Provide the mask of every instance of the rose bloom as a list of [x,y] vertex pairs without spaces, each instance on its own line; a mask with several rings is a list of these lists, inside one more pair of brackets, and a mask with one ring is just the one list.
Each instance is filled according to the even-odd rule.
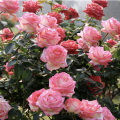
[[54,45],[56,46],[49,46],[48,48],[44,49],[42,54],[40,58],[43,62],[47,62],[46,66],[48,70],[55,70],[60,68],[60,67],[64,68],[67,67],[66,56],[67,58],[67,50],[63,47],[59,45]]
[[60,7],[62,9],[67,9],[67,6],[63,4],[61,5],[57,3],[55,3],[52,9],[55,9]]
[[19,19],[20,25],[16,25],[17,28],[21,31],[25,31],[29,33],[33,32],[37,32],[36,31],[38,27],[39,20],[39,16],[33,13],[26,13],[21,17]]
[[66,38],[65,31],[66,30],[60,27],[56,28],[57,31],[59,36],[61,39],[58,44],[59,44],[64,40],[62,39]]
[[83,32],[82,30],[79,34],[78,32],[77,35],[82,37],[83,38],[83,42],[87,44],[87,45],[91,47],[92,46],[97,46],[98,40],[99,40],[103,37],[102,36],[98,31],[96,28],[90,26],[89,28],[89,26],[85,26],[83,30]]
[[114,36],[120,34],[120,22],[116,20],[116,19],[112,17],[112,18],[109,19],[105,21],[103,21],[102,20],[101,25],[105,28],[101,29],[101,31],[106,32]]
[[86,10],[82,11],[89,15],[89,17],[93,17],[97,19],[97,20],[101,20],[103,15],[104,17],[105,15],[103,13],[103,7],[99,5],[96,3],[90,3],[92,4],[88,4]]
[[103,116],[103,120],[115,120],[115,118],[107,107],[103,107],[103,111],[102,112]]
[[49,89],[45,91],[40,95],[40,96],[37,101],[37,103],[36,103],[39,108],[48,116],[53,116],[51,115],[59,114],[59,112],[63,109],[64,105],[63,106],[64,98],[63,99],[61,93],[57,92],[59,91],[54,91],[50,89]]
[[68,74],[64,72],[60,72],[62,73],[57,73],[49,79],[49,86],[52,90],[57,91],[59,91],[62,95],[63,96],[67,96],[71,97],[74,93],[74,90],[76,82],[72,80],[74,79]]
[[71,112],[76,114],[80,113],[79,106],[80,108],[81,102],[79,99],[73,98],[68,98],[65,102],[65,106],[64,107],[66,111],[67,109],[67,112]]
[[2,32],[4,33],[1,35],[0,35],[2,39],[2,41],[4,41],[8,40],[8,41],[12,40],[13,36],[13,34],[10,30],[9,28],[4,28]]
[[79,116],[85,120],[87,120],[84,118],[101,118],[102,116],[102,110],[101,105],[98,104],[97,100],[90,101],[86,100],[82,100],[81,103],[80,107],[79,105],[79,109],[80,111]]
[[93,0],[91,1],[100,5],[104,8],[107,7],[108,2],[106,1],[108,0]]
[[60,14],[56,12],[49,12],[48,15],[49,15],[56,18],[57,20],[57,24],[62,23],[63,22],[61,14]]
[[82,41],[85,41],[81,38],[79,39],[77,39],[78,47],[78,48],[83,49],[83,52],[85,52],[89,51],[90,47],[86,45],[87,44]]
[[23,12],[31,12],[36,13],[38,11],[39,13],[40,9],[41,8],[43,8],[39,5],[38,1],[29,0],[27,1],[23,1]]
[[107,38],[106,42],[107,40],[107,43],[109,43],[111,47],[112,47],[118,43],[116,41],[111,39],[109,41]]
[[8,100],[7,102],[3,97],[0,96],[0,120],[3,120],[8,119],[8,113],[11,108],[12,107],[8,104]]
[[107,67],[109,61],[110,63],[112,61],[111,56],[112,58],[112,54],[108,51],[104,51],[104,48],[102,47],[97,47],[99,46],[95,47],[91,47],[89,51],[89,53],[87,53],[88,57],[91,59],[92,59],[89,63],[94,66],[95,65],[104,65],[104,67]]
[[79,17],[78,12],[74,9],[70,7],[68,10],[62,10],[59,12],[64,13],[65,17],[65,20],[69,20],[73,18],[78,18]]
[[40,90],[38,90],[34,92],[29,96],[27,100],[29,103],[30,109],[34,112],[39,110],[39,108],[36,104],[37,101],[39,96],[46,90],[44,88]]
[[14,65],[10,66],[8,66],[8,61],[5,66],[4,64],[5,69],[7,72],[11,72],[12,69],[14,69]]
[[0,0],[0,11],[5,12],[7,12],[11,14],[17,13],[19,9],[19,0]]
[[39,20],[39,26],[41,26],[41,25],[45,27],[56,28],[58,26],[57,21],[57,19],[56,18],[49,15],[40,15]]
[[59,42],[60,38],[58,35],[58,31],[57,33],[56,29],[53,29],[44,27],[40,32],[38,32],[37,36],[37,40],[36,44],[40,47],[42,48],[46,46],[47,47],[51,45],[55,45]]
[[64,47],[64,48],[68,50],[68,54],[78,54],[78,51],[76,51],[78,48],[78,44],[76,44],[76,41],[72,40],[69,40],[61,42],[61,44],[60,45]]

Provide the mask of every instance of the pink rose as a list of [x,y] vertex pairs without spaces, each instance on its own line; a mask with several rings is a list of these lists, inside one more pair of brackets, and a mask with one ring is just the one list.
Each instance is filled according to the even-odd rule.
[[91,47],[92,46],[97,46],[98,40],[100,40],[102,37],[100,33],[98,32],[96,28],[90,26],[89,28],[89,26],[85,26],[83,30],[83,32],[82,30],[79,34],[78,32],[77,35],[82,37],[83,38],[83,42],[87,44],[87,45]]
[[57,33],[56,29],[53,29],[44,27],[40,32],[38,32],[37,36],[37,40],[36,44],[40,47],[42,48],[46,46],[47,46],[47,47],[51,45],[55,45],[59,42],[60,38],[58,35],[58,31]]
[[19,0],[0,0],[0,11],[5,12],[7,12],[11,14],[13,13],[17,13],[19,9]]
[[3,120],[8,119],[8,113],[11,108],[12,107],[8,104],[8,100],[7,102],[3,97],[0,96],[0,120]]
[[30,109],[34,112],[39,110],[39,108],[36,104],[37,101],[39,96],[45,91],[44,87],[43,89],[33,92],[28,98],[27,100],[29,103]]
[[14,69],[14,65],[10,66],[8,66],[8,61],[5,66],[4,64],[4,66],[6,71],[9,72],[13,69]]
[[108,19],[110,20],[103,21],[102,20],[101,25],[105,28],[101,29],[101,31],[106,32],[114,36],[115,35],[116,35],[120,34],[120,22],[116,20],[116,19],[112,17],[113,18]]
[[40,27],[41,25],[45,27],[56,28],[58,26],[57,21],[57,19],[56,18],[49,15],[40,15],[39,20],[40,25],[39,23]]
[[82,100],[81,103],[80,107],[79,108],[80,112],[81,111],[79,114],[80,117],[85,119],[86,120],[85,118],[100,118],[102,114],[102,110],[101,105],[98,104],[97,100],[90,101],[86,100]]
[[103,116],[103,120],[115,120],[115,118],[107,107],[103,107],[103,111],[102,112]]
[[97,47],[99,46],[95,47],[91,47],[89,51],[89,53],[87,53],[88,57],[91,59],[92,59],[89,63],[94,66],[97,65],[104,65],[104,67],[105,67],[109,64],[107,63],[112,61],[111,56],[112,58],[112,54],[108,51],[104,51],[104,48],[102,47]]
[[62,95],[63,96],[67,96],[71,97],[74,93],[74,90],[76,82],[72,80],[74,79],[68,74],[64,72],[60,72],[62,73],[57,73],[49,79],[49,86],[52,90],[57,91],[59,91]]
[[29,33],[34,32],[36,32],[37,28],[38,30],[39,16],[33,13],[26,13],[21,17],[19,19],[20,25],[16,25],[17,28],[21,31],[25,31]]
[[111,47],[112,47],[118,43],[116,41],[111,39],[109,41],[107,38],[106,42],[107,40],[107,43],[109,43]]
[[70,98],[66,100],[65,103],[65,107],[64,107],[66,111],[67,109],[67,112],[71,112],[77,114],[81,111],[80,110],[79,108],[81,104],[81,101],[78,99],[74,98]]
[[85,44],[87,43],[84,43],[82,38],[78,38],[80,39],[77,39],[78,47],[79,48],[83,49],[83,52],[89,51],[90,47]]
[[48,48],[44,49],[42,54],[40,58],[43,62],[47,62],[47,64],[46,65],[48,70],[55,70],[60,68],[60,67],[64,68],[67,67],[66,59],[67,55],[67,50],[63,47],[59,45],[54,45],[56,46],[49,46]]
[[51,115],[59,114],[59,112],[63,109],[64,105],[63,106],[64,98],[62,98],[62,96],[58,91],[54,91],[50,89],[49,89],[45,91],[40,95],[40,97],[38,99],[37,104],[36,102],[37,106],[39,106],[42,111],[48,116],[53,116]]

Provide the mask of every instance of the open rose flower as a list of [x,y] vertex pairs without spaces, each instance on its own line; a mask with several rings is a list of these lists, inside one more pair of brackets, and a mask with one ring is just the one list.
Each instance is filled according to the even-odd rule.
[[39,32],[38,32],[37,36],[37,40],[36,44],[40,47],[42,48],[46,46],[47,47],[51,45],[55,45],[59,42],[60,38],[58,35],[58,31],[57,33],[56,29],[54,29],[43,27],[45,28],[41,28],[43,29]]
[[21,17],[20,16],[19,21],[20,25],[16,25],[17,28],[21,31],[25,31],[29,33],[34,32],[36,32],[37,28],[38,30],[39,16],[33,13],[26,13]]
[[57,91],[59,91],[62,95],[63,96],[67,96],[71,97],[74,93],[74,90],[76,82],[72,80],[74,79],[68,74],[64,72],[61,73],[57,73],[49,79],[49,86],[52,90]]
[[19,0],[0,0],[0,11],[5,12],[7,12],[11,14],[17,13],[19,9]]
[[85,26],[83,30],[83,32],[82,30],[79,34],[78,32],[77,35],[82,37],[83,38],[83,42],[87,44],[87,45],[91,47],[92,46],[97,46],[98,40],[99,40],[103,37],[102,36],[98,31],[96,28],[90,26],[89,28],[89,26]]
[[101,29],[101,31],[106,32],[114,36],[120,34],[120,22],[116,20],[116,19],[112,17],[112,18],[109,19],[105,21],[102,21],[101,24],[104,28]]
[[103,7],[99,5],[96,3],[90,3],[92,4],[88,4],[86,10],[84,10],[85,13],[89,15],[89,17],[93,17],[97,19],[97,20],[101,20],[103,15],[104,17],[105,15],[103,13]]
[[67,6],[63,4],[61,5],[57,3],[55,3],[52,9],[55,9],[60,7],[62,9],[67,9]]
[[49,89],[45,91],[40,95],[40,96],[37,101],[37,103],[36,103],[39,108],[40,106],[40,108],[47,116],[51,116],[56,114],[60,114],[58,113],[63,109],[64,105],[63,106],[64,98],[63,99],[61,93],[57,92],[59,91],[54,91],[50,89]]
[[66,111],[67,109],[67,112],[71,112],[76,114],[80,113],[80,109],[79,108],[81,104],[81,101],[78,99],[74,98],[70,98],[65,101],[65,106],[64,107]]
[[112,54],[108,51],[104,51],[104,48],[102,47],[97,47],[99,46],[95,47],[91,47],[89,51],[89,53],[87,53],[88,57],[91,59],[92,59],[89,63],[94,66],[95,65],[104,65],[104,67],[105,67],[109,64],[107,63],[112,61],[111,56],[112,58]]
[[111,39],[109,41],[108,39],[106,40],[109,45],[110,43],[111,48],[112,47],[118,43],[116,41]]
[[60,68],[61,67],[63,68],[67,67],[66,59],[67,55],[67,50],[63,47],[59,45],[54,45],[56,46],[49,46],[48,48],[44,49],[42,54],[40,58],[43,62],[47,62],[46,66],[48,70],[55,70]]
[[8,61],[5,66],[4,64],[4,66],[6,71],[9,72],[13,69],[14,69],[14,65],[10,66],[8,66]]
[[27,1],[23,1],[23,12],[31,12],[36,13],[38,11],[39,13],[40,9],[41,8],[43,8],[39,5],[38,1],[29,0]]
[[103,120],[115,120],[115,118],[107,107],[103,107],[103,111],[102,112],[103,116]]
[[68,50],[68,54],[78,54],[78,51],[76,51],[78,48],[78,44],[76,44],[76,41],[72,40],[69,40],[61,42],[61,44],[60,45],[64,47],[64,48]]
[[3,97],[0,96],[0,120],[3,120],[8,119],[8,113],[11,108],[12,107],[8,104],[8,100],[7,102]]
[[91,1],[100,5],[105,8],[106,7],[107,7],[108,2],[106,1],[108,0],[93,0]]
[[13,36],[13,33],[11,32],[9,28],[4,28],[2,34],[3,35],[0,35],[3,41],[9,40],[8,41],[12,40]]
[[79,105],[79,109],[80,111],[79,116],[85,120],[87,119],[85,118],[96,118],[94,117],[98,118],[101,118],[102,114],[102,110],[101,105],[98,104],[97,100],[90,101],[86,100],[82,100],[81,103],[80,107]]
[[29,103],[30,109],[35,112],[36,111],[40,110],[39,109],[39,108],[36,104],[37,101],[39,96],[45,91],[44,87],[43,89],[33,92],[28,98],[27,100]]

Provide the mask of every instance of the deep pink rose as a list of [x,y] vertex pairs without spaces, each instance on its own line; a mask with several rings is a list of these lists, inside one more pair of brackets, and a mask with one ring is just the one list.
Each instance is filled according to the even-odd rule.
[[42,48],[46,46],[47,47],[51,45],[55,45],[60,41],[60,37],[58,35],[58,31],[57,33],[56,29],[54,29],[45,27],[43,28],[42,29],[39,33],[38,31],[37,37],[37,41],[36,44],[40,47]]
[[90,26],[89,28],[89,26],[85,26],[83,30],[83,32],[82,30],[79,34],[78,32],[77,35],[82,37],[83,38],[83,42],[87,44],[87,45],[91,47],[92,46],[97,46],[98,40],[99,40],[103,37],[102,36],[98,31],[96,28]]
[[86,100],[82,100],[81,103],[80,107],[79,105],[79,109],[81,112],[80,111],[79,116],[85,120],[87,119],[85,118],[101,118],[102,116],[102,109],[101,105],[98,104],[97,100],[90,101]]
[[39,16],[33,13],[26,13],[21,17],[19,19],[20,25],[16,25],[17,28],[21,31],[25,31],[29,33],[34,32],[36,32],[37,28],[38,30]]
[[78,40],[77,38],[78,48],[84,49],[83,50],[83,52],[85,52],[89,51],[90,47],[86,45],[87,44],[82,41],[85,41],[81,38],[79,38]]
[[35,112],[36,111],[40,110],[39,109],[39,108],[36,104],[37,101],[39,96],[45,91],[44,87],[43,89],[33,92],[28,98],[27,100],[29,103],[30,109]]
[[106,7],[107,7],[108,2],[106,1],[108,0],[93,0],[91,1],[100,5],[105,8]]
[[115,120],[115,118],[107,107],[103,107],[103,111],[102,112],[103,116],[103,120]]
[[0,11],[5,12],[7,12],[11,14],[13,13],[17,13],[19,9],[19,0],[0,0]]
[[64,98],[63,99],[61,93],[57,92],[59,91],[54,91],[50,89],[49,89],[45,91],[40,95],[40,96],[37,101],[37,106],[41,108],[40,109],[48,116],[51,116],[56,114],[60,114],[58,113],[63,109],[64,105],[63,106]]
[[65,101],[65,106],[64,107],[66,111],[67,109],[67,112],[71,112],[76,114],[80,113],[80,109],[79,108],[81,104],[81,101],[79,99],[75,98],[70,98]]
[[67,96],[71,97],[74,93],[74,90],[76,82],[72,80],[74,79],[68,74],[64,72],[60,72],[62,73],[57,73],[49,79],[49,86],[52,90],[57,91],[59,91],[62,95],[63,96]]
[[61,5],[57,3],[56,2],[52,9],[55,9],[60,7],[62,9],[67,9],[67,6],[63,4]]
[[41,25],[45,27],[56,28],[58,26],[57,21],[57,19],[56,18],[49,15],[40,15],[39,20],[39,26],[41,26]]
[[94,66],[95,65],[104,65],[104,67],[105,67],[109,64],[107,63],[112,61],[111,56],[112,58],[112,54],[108,51],[104,51],[104,48],[102,47],[97,47],[99,46],[95,47],[91,47],[89,51],[89,53],[87,53],[88,57],[91,59],[92,59],[89,63]]
[[12,40],[13,36],[13,34],[10,30],[9,28],[4,28],[2,32],[4,33],[1,35],[0,36],[1,36],[3,41],[9,40],[8,41]]
[[0,96],[0,120],[3,120],[8,119],[8,113],[11,108],[12,107],[8,104],[8,100],[7,102],[3,97]]
[[104,28],[101,29],[101,31],[106,32],[114,36],[115,35],[116,35],[120,34],[120,22],[116,20],[116,19],[112,17],[112,18],[109,19],[105,21],[102,21],[101,24]]
[[8,61],[5,66],[4,64],[4,66],[6,71],[9,72],[13,69],[14,69],[14,65],[10,66],[8,66]]
[[109,39],[105,40],[108,42],[106,43],[109,43],[111,47],[112,47],[117,44],[117,41],[111,39],[107,40]]
[[67,50],[63,47],[59,45],[54,45],[56,46],[49,46],[48,48],[44,49],[42,54],[40,58],[43,62],[47,62],[46,66],[48,70],[55,70],[60,68],[61,67],[63,68],[67,67],[66,59],[67,55]]

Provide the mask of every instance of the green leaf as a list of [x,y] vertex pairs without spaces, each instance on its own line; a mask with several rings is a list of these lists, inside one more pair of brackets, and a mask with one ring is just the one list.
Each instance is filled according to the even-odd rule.
[[7,55],[8,54],[12,52],[12,51],[15,47],[15,43],[11,43],[9,44],[5,47],[5,51]]
[[27,69],[28,70],[24,70],[22,74],[23,81],[25,81],[29,80],[32,76],[32,72],[31,71]]
[[18,60],[14,59],[8,63],[8,66],[10,66],[14,65],[17,61]]
[[56,0],[54,1],[60,4],[62,4],[62,0]]
[[39,114],[35,114],[33,117],[33,120],[39,120]]
[[106,51],[106,50],[110,51],[109,47],[108,46],[104,46],[104,50]]
[[14,66],[15,76],[19,77],[23,72],[24,68],[24,67],[25,66],[17,64]]
[[85,74],[80,72],[78,72],[76,76],[76,80],[79,81],[83,79],[84,77],[85,79]]

